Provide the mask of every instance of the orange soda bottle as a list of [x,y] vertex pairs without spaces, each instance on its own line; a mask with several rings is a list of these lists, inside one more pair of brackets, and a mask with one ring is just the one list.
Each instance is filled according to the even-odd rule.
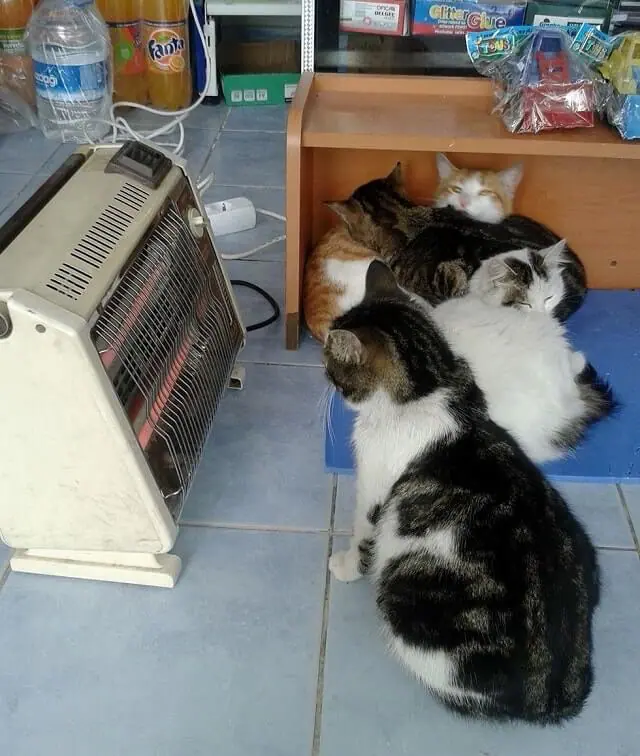
[[98,9],[109,27],[112,48],[114,80],[114,102],[128,101],[143,104],[148,103],[148,89],[146,77],[146,65],[142,37],[141,0],[97,0]]
[[192,95],[192,83],[189,53],[188,22],[188,0],[142,0],[143,36],[147,68],[147,79],[151,104],[154,108],[170,111],[183,109],[190,104]]
[[37,0],[0,0],[0,85],[10,88],[31,105],[35,105],[35,95],[31,59],[27,52],[24,40],[25,30]]

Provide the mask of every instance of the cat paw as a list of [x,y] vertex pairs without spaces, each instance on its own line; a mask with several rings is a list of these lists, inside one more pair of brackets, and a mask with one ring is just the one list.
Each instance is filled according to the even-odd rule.
[[440,294],[446,298],[452,298],[462,296],[468,292],[469,284],[469,278],[463,266],[455,261],[448,261],[440,263],[437,267],[434,282]]
[[331,573],[336,580],[343,582],[352,582],[360,579],[362,575],[359,569],[359,555],[357,551],[347,550],[332,554],[329,561],[329,568]]

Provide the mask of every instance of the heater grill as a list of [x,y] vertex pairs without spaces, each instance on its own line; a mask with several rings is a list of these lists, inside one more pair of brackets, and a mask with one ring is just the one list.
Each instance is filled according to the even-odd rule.
[[174,517],[178,516],[198,463],[220,399],[229,381],[234,359],[242,334],[234,324],[233,308],[218,261],[201,253],[174,202],[170,202],[148,239],[141,248],[107,302],[93,329],[93,335],[102,363],[109,373],[127,413],[141,448],[145,451]]

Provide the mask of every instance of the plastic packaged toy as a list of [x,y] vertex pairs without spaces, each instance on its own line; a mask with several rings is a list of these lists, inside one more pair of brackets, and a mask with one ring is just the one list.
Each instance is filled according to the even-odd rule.
[[573,47],[574,38],[564,29],[549,26],[537,27],[529,26],[467,34],[467,50],[476,69],[496,82],[496,107],[509,131],[520,133],[537,133],[544,130],[594,127],[596,114],[602,105],[603,89],[599,83],[601,78],[588,59]]
[[613,92],[607,104],[607,115],[609,122],[617,127],[622,137],[626,139],[640,139],[640,32],[632,32],[613,39],[619,42],[601,67],[602,74],[611,84]]

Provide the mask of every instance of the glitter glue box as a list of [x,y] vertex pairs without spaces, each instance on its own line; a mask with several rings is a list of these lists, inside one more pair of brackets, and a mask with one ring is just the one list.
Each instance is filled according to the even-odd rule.
[[507,4],[488,4],[464,0],[457,0],[453,2],[437,2],[433,0],[415,0],[411,28],[412,34],[421,36],[444,35],[463,35],[469,32],[489,31],[511,26],[518,26],[524,23],[526,8],[526,2],[519,2]]

